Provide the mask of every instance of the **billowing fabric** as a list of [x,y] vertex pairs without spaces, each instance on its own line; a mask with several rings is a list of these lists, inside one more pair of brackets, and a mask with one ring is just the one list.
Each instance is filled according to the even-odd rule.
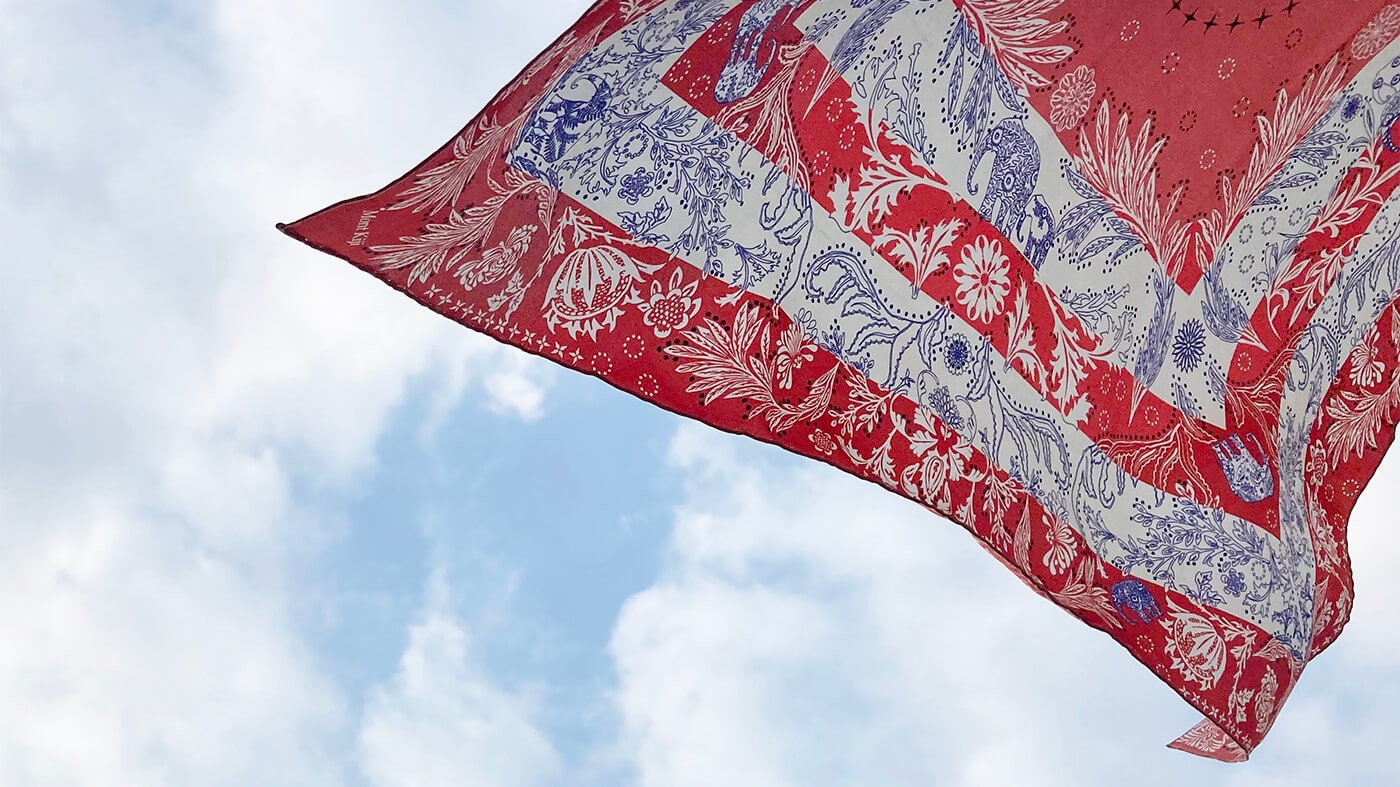
[[347,260],[456,322],[605,381],[672,411],[785,447],[887,487],[962,525],[1037,591],[1119,643],[1207,717],[1173,746],[1222,760],[1241,760],[1262,740],[1309,660],[1336,639],[1353,605],[1346,518],[1391,440],[1399,406],[1400,150],[1391,133],[1400,109],[1400,6],[1377,0],[1140,0],[603,0],[518,76],[455,139],[393,185],[283,227],[289,234]]

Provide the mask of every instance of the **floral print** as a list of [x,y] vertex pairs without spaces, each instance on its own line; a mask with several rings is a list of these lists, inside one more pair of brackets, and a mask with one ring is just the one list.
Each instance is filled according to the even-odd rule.
[[1176,335],[1173,345],[1173,358],[1177,366],[1182,370],[1188,372],[1193,371],[1204,355],[1205,343],[1205,331],[1200,320],[1193,318],[1182,324]]
[[619,196],[629,204],[635,205],[639,201],[651,195],[655,190],[653,185],[654,175],[644,167],[622,178]]
[[816,430],[812,434],[810,439],[814,447],[821,453],[829,456],[835,452],[837,448],[836,442],[831,435],[824,431],[820,430]]
[[959,334],[949,339],[944,349],[944,360],[949,369],[955,373],[960,374],[967,371],[972,362],[972,351],[968,340]]
[[1010,289],[1009,272],[1009,260],[1002,251],[1001,242],[980,234],[971,244],[963,247],[959,263],[954,267],[954,277],[957,284],[956,297],[966,308],[971,319],[986,322],[1002,311],[1004,300]]
[[683,268],[677,267],[672,274],[667,286],[663,289],[659,280],[652,280],[648,299],[637,306],[643,315],[643,323],[652,328],[656,337],[660,339],[666,338],[674,332],[685,328],[701,307],[700,299],[695,297],[699,279],[683,285]]
[[1356,347],[1349,357],[1350,375],[1352,382],[1359,386],[1366,387],[1372,386],[1379,382],[1384,372],[1384,365],[1379,356],[1378,348],[1372,342],[1364,342]]
[[1362,60],[1372,57],[1392,41],[1400,30],[1400,5],[1387,5],[1353,38],[1351,52],[1353,57]]
[[1043,559],[1044,564],[1052,574],[1060,574],[1068,570],[1075,555],[1076,544],[1073,538],[1073,533],[1069,526],[1058,518],[1051,517],[1047,523],[1049,530],[1049,546]]
[[1194,613],[1175,611],[1170,615],[1169,630],[1171,635],[1167,651],[1171,658],[1174,667],[1205,690],[1213,688],[1223,675],[1227,657],[1225,640],[1215,626],[1203,617]]
[[782,332],[775,358],[775,368],[779,385],[784,388],[791,388],[793,379],[793,370],[804,362],[812,360],[814,346],[804,334],[800,323],[793,322]]
[[[957,520],[1063,608],[1109,633],[1212,719],[1179,745],[1219,759],[1243,758],[1265,733],[1311,652],[1338,634],[1352,603],[1345,548],[1346,516],[1400,409],[1396,333],[1366,336],[1400,284],[1386,235],[1400,156],[1381,127],[1394,112],[1400,60],[1381,53],[1400,27],[1400,5],[1381,0],[1301,4],[1284,17],[1267,8],[1242,37],[1188,11],[1142,15],[1090,0],[960,0],[956,3],[602,0],[440,153],[390,188],[296,224],[288,231],[343,256],[453,320],[701,420],[823,459]],[[1295,62],[1257,56],[1276,47],[1299,55]],[[1129,598],[1152,599],[1154,607],[1119,609]],[[1311,63],[1304,52],[1339,54]]]
[[1065,130],[1077,126],[1087,114],[1097,89],[1095,82],[1095,73],[1092,68],[1082,65],[1072,71],[1065,74],[1051,95],[1051,112],[1049,120],[1056,130]]

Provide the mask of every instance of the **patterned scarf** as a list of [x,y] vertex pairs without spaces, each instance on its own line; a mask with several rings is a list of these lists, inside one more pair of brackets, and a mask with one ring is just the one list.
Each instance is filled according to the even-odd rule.
[[343,258],[458,323],[605,381],[668,410],[768,442],[879,483],[960,524],[1038,593],[1110,636],[1207,717],[1173,747],[1239,762],[1262,740],[1308,661],[1336,639],[1353,605],[1346,519],[1390,442],[1400,403],[1400,198],[1400,149],[1391,133],[1400,108],[1400,7],[1380,0],[1265,0],[1247,7],[1225,0],[602,0],[490,102],[455,139],[389,187],[282,227],[289,235]]

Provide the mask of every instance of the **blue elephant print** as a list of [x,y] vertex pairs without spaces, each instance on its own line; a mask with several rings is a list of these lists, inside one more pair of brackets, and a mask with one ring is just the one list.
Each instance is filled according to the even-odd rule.
[[1251,503],[1263,501],[1275,493],[1275,483],[1269,460],[1258,439],[1253,435],[1248,435],[1249,447],[1236,433],[1228,438],[1215,443],[1213,448],[1220,466],[1232,491],[1243,501]]
[[1034,194],[1029,206],[1018,226],[1017,239],[1024,242],[1024,253],[1031,265],[1039,271],[1054,244],[1056,224],[1053,212],[1040,194]]
[[1144,583],[1136,579],[1125,579],[1114,584],[1111,589],[1112,602],[1119,615],[1130,625],[1136,625],[1140,622],[1148,624],[1155,622],[1163,614],[1155,599]]
[[758,0],[744,12],[736,28],[730,54],[720,73],[713,93],[718,104],[731,104],[749,96],[761,82],[773,60],[777,46],[767,39],[768,32],[789,17],[794,9],[802,4],[800,0]]
[[969,169],[967,186],[970,194],[977,195],[980,187],[975,181],[980,164],[989,153],[992,157],[991,172],[987,179],[979,212],[1007,237],[1013,237],[1024,245],[1025,253],[1032,266],[1039,270],[1055,243],[1056,220],[1050,207],[1041,196],[1035,193],[1041,166],[1039,146],[1020,120],[1013,117],[1002,120],[983,137],[974,150]]
[[970,163],[968,182],[969,194],[976,195],[980,189],[974,180],[982,161],[987,154],[992,154],[991,170],[979,212],[986,217],[1005,235],[1009,236],[1018,227],[1037,184],[1040,167],[1040,151],[1033,138],[1018,118],[1008,118],[1001,121],[986,134],[977,145]]

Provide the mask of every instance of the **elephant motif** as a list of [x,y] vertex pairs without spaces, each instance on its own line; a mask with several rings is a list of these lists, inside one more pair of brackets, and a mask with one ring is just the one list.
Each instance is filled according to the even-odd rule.
[[1024,253],[1031,265],[1039,271],[1055,241],[1056,222],[1053,212],[1040,194],[1034,194],[1028,209],[1018,225],[1017,239],[1024,242]]
[[1237,433],[1216,443],[1213,448],[1220,466],[1232,490],[1242,501],[1251,503],[1263,501],[1275,492],[1275,483],[1268,457],[1256,437],[1250,434],[1247,438],[1252,448],[1248,447]]
[[534,146],[544,160],[552,163],[561,160],[569,146],[587,131],[590,126],[602,118],[612,98],[612,87],[594,74],[583,74],[566,87],[553,95],[541,106],[521,139]]
[[[1382,129],[1382,140],[1387,149],[1393,152],[1400,151],[1393,137],[1395,121],[1400,120],[1400,75],[1393,75],[1387,80],[1378,76],[1372,83],[1373,100],[1379,105],[1375,111],[1381,120],[1375,128]],[[1343,105],[1343,110],[1345,119],[1349,119],[1365,104],[1359,97],[1352,97]]]
[[1130,625],[1137,625],[1139,621],[1148,624],[1153,623],[1164,614],[1146,585],[1137,579],[1124,579],[1114,584],[1111,589],[1112,602],[1119,615]]
[[[979,189],[974,179],[981,162],[988,153],[992,153],[993,160],[979,212],[1005,235],[1020,234],[1021,225],[1037,183],[1041,164],[1039,147],[1019,118],[1005,118],[991,129],[977,145],[970,163],[967,186],[970,194],[976,195]],[[1050,215],[1050,229],[1046,234],[1053,235],[1053,217]],[[1049,208],[1045,205],[1044,212],[1049,217]]]
[[741,17],[736,28],[730,54],[719,75],[714,92],[715,100],[721,105],[734,103],[750,95],[761,82],[773,60],[776,46],[766,39],[768,32],[790,16],[792,11],[802,4],[802,0],[757,0]]

